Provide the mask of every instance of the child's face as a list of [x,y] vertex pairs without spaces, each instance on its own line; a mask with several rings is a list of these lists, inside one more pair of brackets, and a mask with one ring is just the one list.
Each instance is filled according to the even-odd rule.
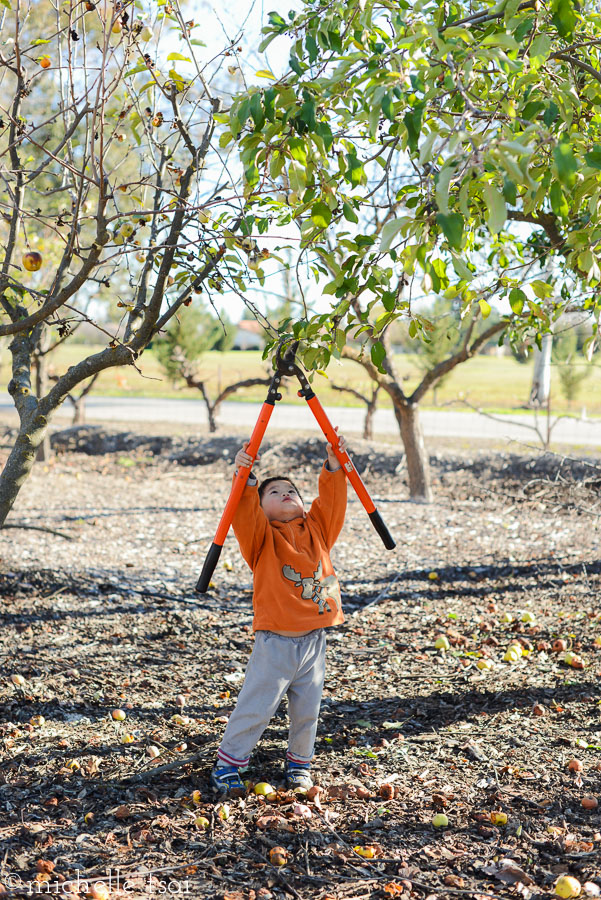
[[283,522],[288,522],[304,515],[304,508],[302,500],[290,482],[283,480],[276,480],[268,484],[261,499],[261,506],[269,521],[275,520]]

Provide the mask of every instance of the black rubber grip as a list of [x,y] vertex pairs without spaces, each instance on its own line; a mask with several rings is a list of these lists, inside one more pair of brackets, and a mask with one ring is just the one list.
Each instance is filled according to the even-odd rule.
[[371,513],[369,513],[369,517],[375,529],[380,536],[387,550],[391,550],[395,548],[396,544],[382,518],[377,510],[375,510]]
[[208,589],[210,582],[222,550],[222,546],[213,542],[207,554],[198,582],[195,589],[197,593],[205,593]]

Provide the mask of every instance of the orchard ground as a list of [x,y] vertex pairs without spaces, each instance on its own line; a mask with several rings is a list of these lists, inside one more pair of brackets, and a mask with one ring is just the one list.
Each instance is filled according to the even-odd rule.
[[[7,888],[105,882],[114,897],[182,896],[250,900],[257,897],[348,898],[495,896],[551,897],[556,879],[565,872],[601,887],[601,815],[581,800],[600,797],[601,759],[599,563],[600,460],[429,441],[436,502],[429,506],[408,503],[404,463],[398,443],[351,441],[352,455],[398,546],[386,552],[351,490],[346,523],[333,557],[342,585],[346,624],[329,634],[328,669],[314,768],[320,791],[299,803],[281,788],[286,736],[285,702],[263,737],[246,776],[251,782],[268,781],[278,790],[273,801],[253,795],[217,804],[209,791],[208,775],[252,647],[250,574],[230,535],[207,596],[192,590],[229,492],[232,457],[243,435],[234,431],[199,441],[190,430],[149,426],[137,434],[94,428],[53,436],[58,455],[46,466],[38,465],[19,496],[10,524],[0,535],[3,666],[0,774],[1,883]],[[312,497],[324,444],[312,434],[268,432],[261,472],[289,472],[307,497]],[[552,645],[558,640],[582,658],[583,668],[572,668]],[[284,847],[285,866],[272,866],[269,850]],[[523,652],[513,663],[503,659],[512,640]],[[438,812],[448,816],[448,828],[432,826]],[[111,717],[114,709],[126,711],[123,722]],[[11,442],[7,433],[1,443],[4,458]],[[450,649],[434,649],[443,634]]]

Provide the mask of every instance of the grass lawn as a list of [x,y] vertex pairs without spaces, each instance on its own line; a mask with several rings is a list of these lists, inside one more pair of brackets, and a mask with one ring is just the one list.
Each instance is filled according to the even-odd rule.
[[[459,398],[464,397],[472,405],[499,412],[519,409],[527,400],[530,391],[533,363],[519,364],[511,357],[479,356],[455,368],[437,391],[436,406],[441,407],[455,402],[460,409]],[[103,371],[94,389],[94,395],[117,396],[195,398],[199,396],[196,390],[174,386],[161,369],[151,350],[146,352],[138,362],[140,373],[131,366]],[[218,389],[238,380],[268,374],[268,364],[262,361],[259,351],[208,353],[199,364],[199,375],[205,376],[209,391],[214,396]],[[349,361],[334,362],[328,368],[328,378],[316,374],[313,385],[323,405],[340,406],[356,406],[361,404],[354,396],[333,390],[333,385],[350,386],[366,395],[371,394],[371,383],[361,367]],[[584,405],[589,416],[601,415],[601,385],[596,367],[583,385],[572,411],[579,414]],[[70,345],[59,349],[51,360],[56,372],[62,372],[88,354],[100,350],[100,346]],[[413,356],[403,355],[396,358],[398,371],[406,392],[411,392],[419,382],[420,371]],[[266,390],[261,386],[246,389],[228,398],[242,402],[263,402]],[[561,394],[559,379],[554,370],[552,384],[553,412],[568,412],[567,404]],[[4,391],[10,377],[10,353],[4,346],[0,358],[0,378]],[[296,395],[296,381],[284,390],[283,401],[289,403],[304,403]],[[422,406],[434,407],[433,391],[428,391]],[[389,399],[381,393],[379,402],[382,407],[391,405]]]

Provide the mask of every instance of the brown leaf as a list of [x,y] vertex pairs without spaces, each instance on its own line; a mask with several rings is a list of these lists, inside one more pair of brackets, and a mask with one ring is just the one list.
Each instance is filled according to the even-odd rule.
[[534,880],[525,872],[511,859],[505,858],[500,860],[498,864],[484,867],[481,870],[487,874],[492,875],[499,880],[507,884],[515,884],[519,882],[526,885],[534,884]]
[[117,819],[122,820],[130,817],[132,813],[129,807],[125,803],[114,810],[113,814]]

